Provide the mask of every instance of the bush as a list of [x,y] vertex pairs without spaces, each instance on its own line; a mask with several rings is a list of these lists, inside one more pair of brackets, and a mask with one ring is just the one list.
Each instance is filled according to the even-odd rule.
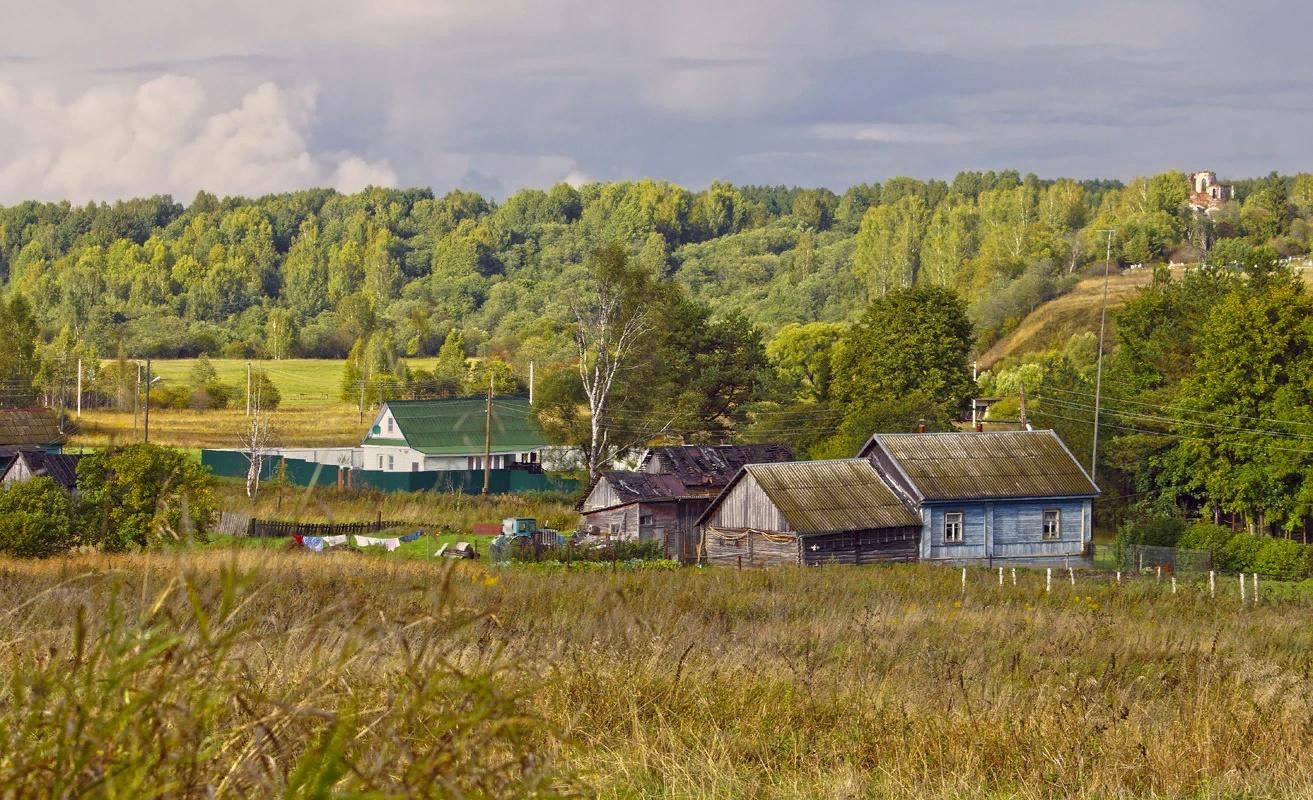
[[1179,539],[1186,527],[1185,521],[1177,517],[1165,516],[1149,516],[1129,521],[1119,533],[1119,544],[1129,544],[1168,547],[1177,547]]
[[1177,547],[1183,549],[1209,550],[1215,553],[1223,549],[1234,534],[1232,530],[1227,527],[1204,522],[1197,522],[1187,527],[1178,538]]
[[89,539],[108,551],[120,551],[191,538],[204,539],[217,507],[211,487],[212,479],[207,470],[191,460],[181,451],[142,442],[124,448],[99,451],[86,456],[78,464],[78,484],[82,499],[83,528]]
[[0,553],[16,557],[39,558],[55,555],[69,550],[76,542],[73,501],[69,493],[51,479],[43,476],[0,489]]
[[1260,539],[1262,543],[1256,554],[1249,571],[1278,578],[1290,580],[1306,577],[1310,574],[1310,548],[1297,542],[1286,539],[1268,538]]
[[1257,536],[1245,533],[1239,533],[1232,536],[1224,547],[1215,554],[1215,563],[1218,569],[1231,572],[1247,572],[1256,571],[1255,565],[1267,540]]

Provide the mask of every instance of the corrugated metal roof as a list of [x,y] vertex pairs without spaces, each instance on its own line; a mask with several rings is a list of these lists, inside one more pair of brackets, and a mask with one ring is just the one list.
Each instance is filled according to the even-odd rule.
[[905,505],[884,482],[870,463],[863,459],[746,465],[744,469],[758,484],[794,530],[801,534],[911,526],[919,527],[922,521],[919,515]]
[[737,445],[697,445],[663,446],[651,448],[644,457],[642,467],[646,471],[670,472],[676,474],[687,487],[722,487],[728,484],[743,466],[747,464],[793,462],[794,455],[787,445],[776,443]]
[[1096,496],[1099,490],[1053,431],[999,431],[978,433],[896,434],[876,434],[861,453],[868,456],[876,446],[882,447],[906,474],[919,495],[926,500],[949,500]]
[[0,409],[0,446],[21,447],[41,447],[61,443],[65,438],[59,429],[59,418],[55,413],[44,409]]
[[77,477],[77,464],[82,456],[76,455],[53,454],[37,450],[25,450],[19,452],[11,461],[0,468],[0,478],[20,459],[26,462],[28,468],[33,476],[47,476],[66,489],[71,491],[76,487]]
[[[481,454],[485,448],[486,398],[468,397],[450,399],[405,401],[391,400],[386,402],[407,445],[427,455],[458,455]],[[493,404],[491,426],[492,452],[538,449],[548,444],[532,415],[531,407],[526,398],[506,396],[496,398]],[[396,435],[375,435],[372,431],[365,437],[365,445],[397,441]]]
[[636,502],[649,502],[673,500],[683,497],[687,494],[683,484],[677,476],[670,474],[654,474],[626,471],[613,471],[600,474],[598,481],[606,481],[614,492],[619,504],[628,504]]

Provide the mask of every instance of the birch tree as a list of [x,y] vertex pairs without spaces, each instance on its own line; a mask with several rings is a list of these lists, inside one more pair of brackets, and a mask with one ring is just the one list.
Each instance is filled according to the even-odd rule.
[[624,446],[612,437],[609,415],[612,407],[612,393],[623,370],[627,369],[641,339],[652,330],[643,291],[650,281],[640,269],[630,268],[626,252],[616,244],[597,249],[592,256],[592,284],[573,307],[579,373],[590,415],[590,439],[585,457],[590,476],[595,477],[606,463],[610,463]]
[[262,401],[261,381],[253,382],[251,401],[251,414],[247,424],[239,435],[243,455],[248,459],[248,469],[246,481],[246,493],[249,498],[254,499],[258,494],[262,468],[266,459],[270,457],[275,435],[272,410],[274,403]]

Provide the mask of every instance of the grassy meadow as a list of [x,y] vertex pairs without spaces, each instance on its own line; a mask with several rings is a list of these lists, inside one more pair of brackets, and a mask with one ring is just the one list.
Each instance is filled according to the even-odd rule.
[[1243,607],[1230,591],[1211,601],[1199,585],[1183,585],[1178,595],[1151,581],[1116,585],[1085,576],[1044,594],[1042,573],[1021,572],[1018,586],[998,586],[993,572],[972,570],[964,597],[958,570],[927,565],[738,572],[720,569],[600,572],[505,568],[340,554],[217,550],[126,556],[80,556],[42,562],[0,561],[0,581],[15,599],[0,614],[0,796],[385,797],[1048,798],[1300,798],[1312,795],[1313,637],[1307,601],[1273,599]]
[[[321,359],[286,359],[274,361],[251,362],[255,368],[266,372],[280,393],[281,402],[273,417],[277,438],[282,446],[337,446],[358,444],[372,418],[372,409],[366,409],[363,423],[357,405],[338,399],[345,361]],[[232,408],[200,411],[153,408],[151,412],[151,440],[158,443],[188,449],[239,447],[239,433],[248,422],[243,401]],[[98,447],[141,440],[143,420],[139,414],[134,428],[133,413],[103,410],[84,410],[71,446]],[[152,372],[168,382],[188,383],[195,358],[152,361]],[[210,359],[221,383],[244,388],[247,361],[238,359]],[[411,367],[431,369],[436,359],[407,359]]]

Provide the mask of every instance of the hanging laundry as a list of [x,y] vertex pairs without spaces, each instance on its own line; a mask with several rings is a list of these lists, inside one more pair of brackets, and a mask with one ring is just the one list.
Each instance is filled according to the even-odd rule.
[[395,550],[400,546],[400,542],[399,538],[388,538],[381,541],[386,551],[391,552]]
[[304,546],[313,551],[321,553],[324,548],[324,541],[323,537],[313,536],[302,537]]
[[327,536],[323,537],[324,544],[329,547],[339,546],[347,543],[347,535],[335,535],[333,536]]
[[404,543],[414,541],[418,539],[423,535],[423,531],[417,531],[399,537],[399,541]]
[[354,538],[357,546],[362,547],[377,546],[382,545],[384,540],[379,538],[357,535]]
[[303,536],[299,534],[294,534],[292,537],[296,545],[301,546],[303,545]]

